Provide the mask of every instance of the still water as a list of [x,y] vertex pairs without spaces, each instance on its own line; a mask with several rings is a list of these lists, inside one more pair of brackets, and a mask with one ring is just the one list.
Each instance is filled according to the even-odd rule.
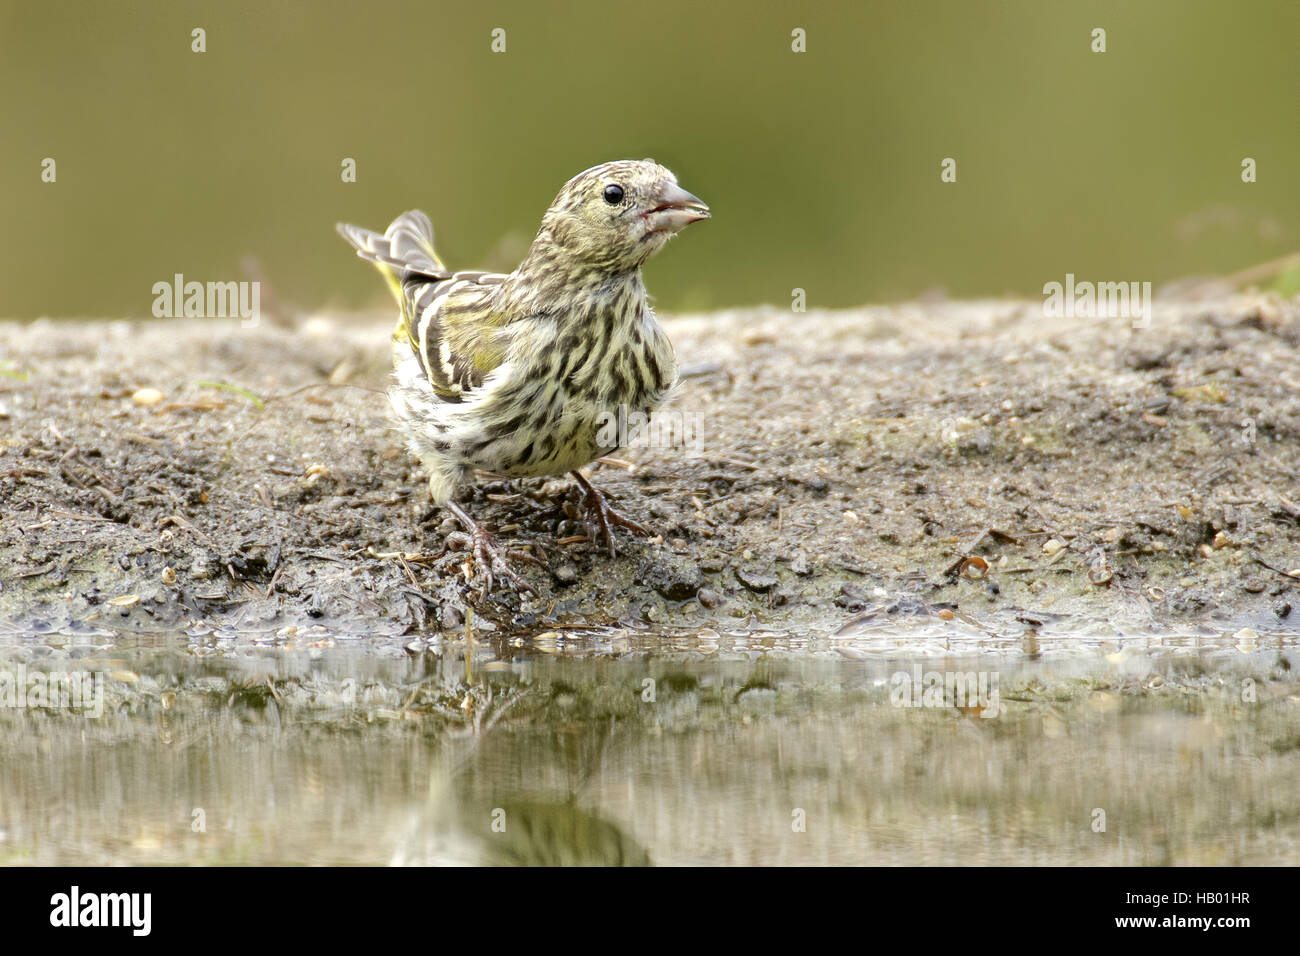
[[[83,673],[101,696],[78,712],[49,695],[42,705],[0,706],[0,863],[69,864],[1279,864],[1300,862],[1300,701],[1295,682],[1296,639],[1283,633],[1119,635],[1114,632],[996,639],[956,629],[897,622],[848,634],[569,632],[510,639],[379,641],[320,630],[286,630],[255,639],[221,632],[9,634],[0,639],[0,696],[21,677]],[[910,682],[959,673],[972,675],[975,700],[930,701]]]

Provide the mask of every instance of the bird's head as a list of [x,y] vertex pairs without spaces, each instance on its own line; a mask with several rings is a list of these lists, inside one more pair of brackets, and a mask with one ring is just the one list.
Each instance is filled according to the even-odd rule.
[[651,160],[637,161],[625,160],[595,166],[575,176],[562,189],[544,217],[538,239],[562,254],[593,269],[615,272],[637,268],[691,222],[710,218],[710,210],[701,200],[678,186],[673,172]]

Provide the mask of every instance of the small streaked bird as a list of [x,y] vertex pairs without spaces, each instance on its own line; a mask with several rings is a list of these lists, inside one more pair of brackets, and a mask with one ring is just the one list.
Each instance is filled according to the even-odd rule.
[[581,487],[588,534],[614,551],[613,524],[647,535],[645,528],[613,511],[596,488],[577,469],[617,448],[601,441],[618,412],[650,414],[663,402],[677,379],[674,352],[647,301],[640,267],[688,224],[711,217],[707,205],[678,185],[674,173],[650,160],[609,162],[581,172],[564,186],[547,211],[525,258],[511,274],[449,271],[435,252],[432,224],[424,212],[410,211],[397,218],[383,234],[343,223],[337,227],[362,258],[376,264],[389,283],[402,311],[393,337],[394,383],[389,396],[410,448],[427,469],[433,501],[449,510],[472,537],[474,557],[491,590],[494,572],[507,576],[522,590],[532,590],[511,568],[507,557],[532,558],[512,551],[508,556],[454,498],[476,469],[510,477],[572,474]]

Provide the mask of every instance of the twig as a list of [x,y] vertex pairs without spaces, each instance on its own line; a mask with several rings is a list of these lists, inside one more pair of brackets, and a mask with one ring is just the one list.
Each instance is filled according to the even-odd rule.
[[1252,556],[1252,560],[1256,563],[1264,567],[1293,581],[1300,581],[1300,575],[1275,567],[1256,556]]
[[106,523],[116,523],[113,519],[101,516],[79,514],[53,509],[50,513],[57,516],[75,520]]

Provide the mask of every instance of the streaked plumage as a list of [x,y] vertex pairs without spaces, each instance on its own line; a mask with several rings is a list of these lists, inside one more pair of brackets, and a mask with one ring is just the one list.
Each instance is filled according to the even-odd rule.
[[[434,249],[432,224],[424,213],[415,211],[400,216],[383,235],[344,224],[339,231],[386,276],[402,311],[392,342],[396,381],[389,395],[412,451],[425,464],[434,501],[449,507],[477,536],[484,534],[451,500],[475,468],[509,476],[553,475],[576,470],[615,449],[596,440],[605,414],[653,412],[669,393],[676,376],[673,350],[648,304],[639,267],[687,223],[709,217],[705,205],[679,187],[672,173],[649,160],[611,162],[585,171],[566,184],[549,209],[523,263],[511,274],[448,271]],[[579,476],[590,495],[600,496]]]

